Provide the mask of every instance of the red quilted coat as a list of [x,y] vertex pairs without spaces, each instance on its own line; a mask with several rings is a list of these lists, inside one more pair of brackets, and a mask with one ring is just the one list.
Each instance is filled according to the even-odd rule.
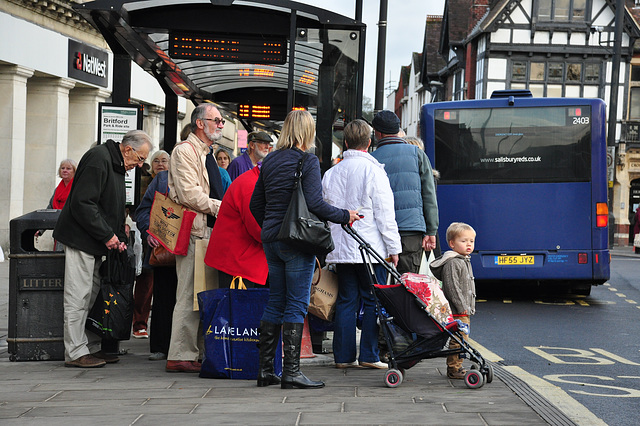
[[256,167],[244,173],[234,180],[225,193],[210,239],[205,258],[205,263],[209,266],[233,276],[240,276],[256,283],[265,285],[268,273],[268,267],[261,240],[261,229],[249,209],[251,197],[260,172],[260,168]]

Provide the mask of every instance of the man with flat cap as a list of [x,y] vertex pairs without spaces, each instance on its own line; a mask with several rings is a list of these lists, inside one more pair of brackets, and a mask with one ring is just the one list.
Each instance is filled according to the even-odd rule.
[[394,195],[394,204],[398,228],[401,238],[402,248],[397,267],[398,272],[403,273],[407,272],[418,273],[422,257],[423,250],[428,251],[433,250],[436,246],[436,235],[439,222],[434,180],[430,163],[424,151],[413,145],[407,143],[399,136],[400,130],[400,121],[396,114],[388,110],[381,110],[374,118],[372,122],[377,142],[377,148],[372,154],[379,162],[384,164]]
[[244,154],[234,159],[227,168],[227,171],[232,181],[236,179],[240,175],[245,172],[252,169],[260,162],[264,159],[269,152],[272,141],[270,135],[265,132],[259,131],[248,133],[247,140],[248,144],[247,149]]

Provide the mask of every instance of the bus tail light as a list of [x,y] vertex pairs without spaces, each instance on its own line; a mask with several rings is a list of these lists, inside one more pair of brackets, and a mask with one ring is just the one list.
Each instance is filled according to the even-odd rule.
[[587,264],[588,262],[588,258],[587,253],[579,253],[578,256],[578,263],[581,264]]
[[594,255],[595,259],[594,259],[596,264],[600,263],[599,262],[599,254],[597,253]]
[[608,207],[606,203],[597,203],[596,206],[596,226],[600,228],[609,226],[608,225]]

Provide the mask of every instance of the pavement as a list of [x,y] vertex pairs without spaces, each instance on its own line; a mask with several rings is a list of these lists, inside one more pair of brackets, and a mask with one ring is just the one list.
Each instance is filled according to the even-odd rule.
[[[96,425],[233,424],[342,424],[519,425],[558,425],[593,424],[588,417],[575,416],[571,410],[562,411],[563,404],[544,397],[534,389],[533,380],[523,380],[498,363],[492,363],[495,373],[494,381],[478,389],[467,389],[462,380],[451,380],[446,377],[445,360],[441,358],[425,360],[408,370],[401,385],[393,390],[384,385],[385,370],[361,369],[335,369],[332,356],[319,354],[314,358],[302,360],[302,370],[309,378],[325,380],[325,388],[310,390],[283,390],[276,386],[258,388],[254,381],[199,378],[197,374],[165,373],[163,361],[148,361],[148,340],[137,339],[121,342],[120,348],[127,352],[118,363],[95,369],[65,368],[63,361],[40,361],[10,362],[7,348],[9,260],[0,263],[0,425]],[[612,249],[612,255],[640,257],[633,253],[633,248]],[[476,347],[482,354],[484,348]]]

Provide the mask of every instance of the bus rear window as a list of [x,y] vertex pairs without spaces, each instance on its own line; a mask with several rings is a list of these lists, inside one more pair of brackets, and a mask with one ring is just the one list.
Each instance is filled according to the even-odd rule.
[[435,110],[435,164],[441,175],[441,183],[504,183],[589,181],[591,173],[591,106],[572,106],[568,107],[543,107]]

